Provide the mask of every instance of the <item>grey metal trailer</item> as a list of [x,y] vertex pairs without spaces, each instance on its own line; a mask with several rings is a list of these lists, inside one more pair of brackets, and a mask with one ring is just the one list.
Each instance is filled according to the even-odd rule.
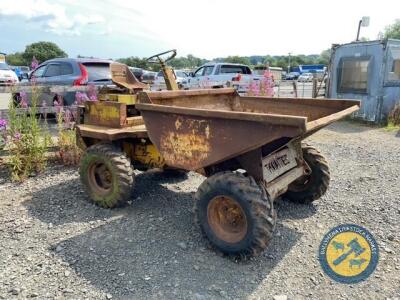
[[354,113],[354,117],[363,120],[376,123],[385,123],[389,113],[400,100],[400,40],[387,39],[383,40],[360,42],[354,42],[346,44],[333,46],[331,59],[329,67],[330,73],[327,86],[327,97],[337,99],[354,99],[361,100],[361,106],[360,110]]

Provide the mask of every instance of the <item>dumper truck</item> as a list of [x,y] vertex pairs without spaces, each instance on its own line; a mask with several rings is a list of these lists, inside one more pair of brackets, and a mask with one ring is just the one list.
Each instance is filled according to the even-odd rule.
[[134,169],[147,170],[155,168],[198,172],[205,178],[195,194],[194,217],[201,230],[215,248],[229,255],[245,257],[260,254],[268,245],[273,235],[277,217],[274,202],[281,198],[301,203],[310,203],[322,197],[329,187],[330,173],[327,161],[320,151],[302,140],[324,127],[358,110],[360,102],[352,100],[324,100],[289,98],[273,98],[249,96],[243,97],[231,88],[192,90],[176,90],[153,92],[143,90],[143,85],[135,79],[126,66],[119,64],[111,64],[112,78],[118,89],[104,91],[98,102],[87,102],[80,110],[81,122],[76,127],[78,143],[84,151],[80,167],[80,175],[83,186],[94,203],[103,207],[111,208],[123,205],[131,196],[131,192],[134,187]]

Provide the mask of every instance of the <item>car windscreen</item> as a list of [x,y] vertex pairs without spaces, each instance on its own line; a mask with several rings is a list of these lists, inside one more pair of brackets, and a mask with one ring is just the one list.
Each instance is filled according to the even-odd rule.
[[249,67],[242,65],[244,66],[238,65],[221,65],[219,73],[222,74],[236,73],[247,74],[251,74],[251,71]]
[[109,63],[83,63],[88,72],[88,80],[89,82],[98,81],[104,81],[111,80],[111,75],[109,67]]
[[187,77],[187,74],[185,72],[181,71],[175,71],[176,76],[179,77]]
[[9,66],[5,63],[0,63],[0,70],[10,70]]

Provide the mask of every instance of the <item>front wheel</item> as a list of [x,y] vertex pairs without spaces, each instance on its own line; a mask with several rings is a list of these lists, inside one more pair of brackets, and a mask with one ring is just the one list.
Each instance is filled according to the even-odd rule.
[[86,149],[82,157],[79,171],[82,184],[94,203],[105,208],[111,208],[123,205],[129,199],[134,183],[134,177],[133,170],[129,158],[121,151],[116,147],[110,144],[96,144]]
[[202,231],[211,243],[214,246],[222,252],[229,255],[251,256],[260,254],[268,245],[272,237],[276,221],[276,212],[273,206],[273,202],[267,195],[264,189],[258,185],[252,177],[246,177],[242,174],[230,172],[222,172],[211,176],[204,181],[200,186],[195,196],[195,214],[196,220]]
[[311,174],[303,176],[290,184],[287,191],[283,196],[285,198],[291,201],[304,204],[313,202],[323,196],[326,192],[329,186],[330,180],[330,173],[328,163],[323,155],[314,147],[307,144],[302,145],[303,158],[307,163],[311,169]]

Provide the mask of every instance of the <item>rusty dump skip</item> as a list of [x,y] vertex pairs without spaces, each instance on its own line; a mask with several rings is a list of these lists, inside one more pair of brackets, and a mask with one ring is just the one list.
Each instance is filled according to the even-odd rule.
[[141,111],[150,139],[156,146],[168,165],[189,170],[197,170],[240,155],[285,137],[290,139],[306,137],[319,129],[356,111],[359,107],[359,101],[345,100],[325,100],[290,98],[240,97],[234,89],[213,89],[205,90],[147,92],[140,93],[136,108]]

